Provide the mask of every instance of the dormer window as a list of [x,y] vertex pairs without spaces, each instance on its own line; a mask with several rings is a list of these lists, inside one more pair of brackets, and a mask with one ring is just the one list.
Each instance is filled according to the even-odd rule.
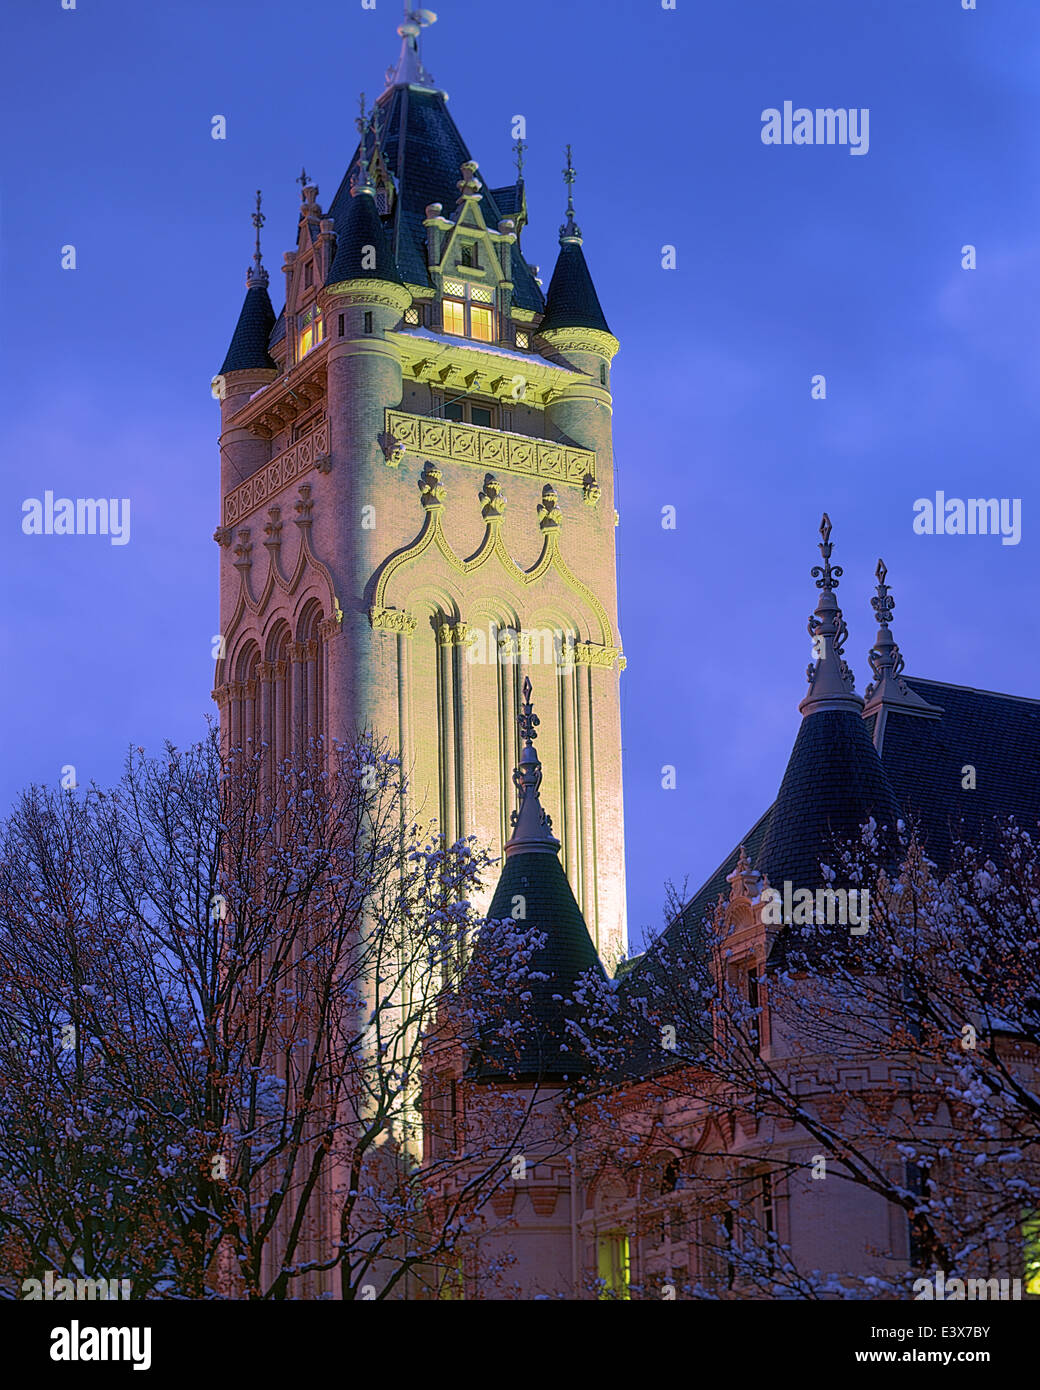
[[316,303],[312,303],[298,318],[297,360],[301,360],[324,339],[324,324],[322,314]]
[[494,289],[480,285],[472,285],[459,281],[445,278],[443,282],[443,329],[445,333],[491,343],[496,341],[496,330],[494,304]]
[[460,252],[459,264],[469,268],[479,268],[477,251],[477,247],[475,243],[471,243],[462,245]]
[[309,260],[305,265],[304,272],[304,285],[306,289],[313,285],[313,261]]

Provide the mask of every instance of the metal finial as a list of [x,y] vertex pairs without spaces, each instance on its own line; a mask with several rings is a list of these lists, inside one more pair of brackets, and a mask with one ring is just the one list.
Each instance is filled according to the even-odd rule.
[[304,191],[310,182],[310,176],[307,175],[305,166],[301,166],[301,175],[295,180],[301,187],[301,199],[304,195]]
[[524,154],[529,145],[522,139],[518,137],[513,146],[517,173],[517,182],[522,181],[523,174]]
[[261,264],[261,229],[266,220],[261,210],[262,204],[262,194],[260,189],[256,191],[256,209],[252,216],[252,222],[256,230],[255,252],[254,259],[258,268]]
[[816,586],[826,591],[831,591],[836,588],[843,572],[842,566],[830,566],[830,559],[833,549],[830,538],[832,528],[829,516],[825,511],[822,517],[819,533],[821,537],[819,548],[824,562],[823,566],[812,567],[811,575],[816,581]]
[[372,117],[366,114],[365,93],[361,92],[359,99],[359,114],[354,120],[359,133],[359,148],[357,169],[352,182],[352,194],[364,191],[374,194],[366,154],[366,138],[372,123]]
[[568,197],[566,213],[567,220],[560,230],[560,240],[572,240],[581,243],[581,231],[574,219],[573,187],[576,177],[576,172],[573,166],[572,157],[572,148],[569,143],[566,147],[567,166],[563,172],[564,179],[568,189]]
[[876,571],[877,585],[877,594],[871,601],[879,627],[888,627],[891,621],[894,608],[894,600],[886,583],[887,573],[887,568],[884,564],[883,560],[879,559]]
[[256,208],[251,220],[256,230],[255,247],[253,262],[247,272],[246,281],[247,287],[251,288],[258,285],[265,285],[269,282],[267,272],[262,263],[261,250],[261,229],[266,220],[261,210],[262,200],[261,190],[257,190],[256,197]]
[[531,701],[532,691],[532,685],[529,677],[525,677],[522,688],[523,700],[521,711],[518,717],[520,735],[528,747],[532,746],[534,741],[537,737],[536,729],[540,722],[538,718],[533,712],[533,706]]

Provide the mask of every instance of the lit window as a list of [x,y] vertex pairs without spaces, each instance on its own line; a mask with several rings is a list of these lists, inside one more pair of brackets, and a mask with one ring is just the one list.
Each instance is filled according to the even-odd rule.
[[600,1284],[600,1300],[627,1300],[631,1297],[629,1288],[630,1274],[629,1240],[626,1234],[612,1233],[598,1238],[597,1243],[597,1271]]
[[515,336],[516,347],[521,350],[528,351],[530,346],[530,339],[529,334],[525,331],[517,330]]
[[496,338],[496,327],[494,307],[495,291],[491,288],[479,285],[468,285],[445,277],[443,284],[443,328],[446,333],[472,338],[482,342],[494,342]]
[[316,304],[313,304],[299,316],[298,351],[298,360],[305,356],[323,340],[324,334],[323,318],[320,310]]
[[443,300],[444,325],[444,332],[451,334],[465,337],[465,304],[456,300],[447,299]]
[[1024,1259],[1025,1293],[1033,1295],[1040,1295],[1040,1210],[1027,1210],[1023,1213],[1022,1226],[1023,1251]]
[[494,341],[494,330],[493,313],[491,309],[483,306],[472,305],[470,310],[471,328],[471,336],[478,341],[489,342]]
[[407,325],[412,326],[418,326],[421,322],[421,312],[418,306],[413,306],[405,311],[404,320]]

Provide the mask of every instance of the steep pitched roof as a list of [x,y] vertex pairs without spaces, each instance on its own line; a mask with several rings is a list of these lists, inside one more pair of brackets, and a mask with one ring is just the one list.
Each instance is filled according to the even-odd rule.
[[[939,719],[919,718],[895,709],[887,712],[881,742],[881,759],[902,809],[918,823],[930,856],[943,868],[949,859],[952,838],[959,833],[973,843],[991,843],[994,823],[1015,816],[1026,829],[1040,821],[1040,701],[905,676],[909,688],[943,711]],[[965,789],[961,782],[967,767],[975,769],[975,789]],[[873,734],[875,720],[866,721]]]
[[891,785],[862,717],[850,710],[825,709],[808,714],[802,721],[770,818],[769,828],[754,866],[776,887],[787,879],[797,888],[814,890],[825,882],[819,862],[829,859],[832,845],[858,837],[860,826],[870,818],[893,831],[901,814]]
[[540,327],[541,332],[562,328],[590,328],[610,333],[580,243],[576,240],[563,240],[546,297],[546,312]]
[[[527,995],[521,1011],[523,1026],[514,1045],[505,1043],[496,1036],[487,1037],[473,1061],[471,1074],[482,1081],[497,1078],[559,1080],[588,1074],[592,1070],[578,1043],[568,1032],[567,1019],[579,1016],[572,997],[577,979],[589,970],[603,978],[603,967],[557,854],[530,852],[507,857],[488,914],[490,920],[510,920],[515,901],[524,901],[526,917],[514,925],[544,935],[544,942],[529,958],[522,991]],[[475,956],[482,950],[478,939]]]
[[573,997],[579,977],[590,971],[603,980],[603,968],[558,856],[560,847],[538,796],[543,772],[534,745],[538,720],[533,711],[531,681],[526,678],[518,723],[524,746],[513,778],[521,800],[505,850],[505,861],[484,928],[480,931],[470,966],[471,981],[483,983],[490,998],[488,1020],[480,1030],[480,1043],[472,1056],[469,1074],[476,1079],[533,1079],[559,1081],[585,1075],[594,1070],[568,1028],[568,1020],[580,1016]]
[[[346,207],[338,224],[338,236],[335,256],[330,267],[326,283],[330,285],[353,279],[370,279],[399,284],[403,283],[392,253],[372,195],[368,190],[359,190]],[[365,252],[368,247],[375,247],[375,258]]]
[[243,304],[220,374],[238,370],[257,369],[278,370],[268,351],[270,336],[276,320],[273,308],[265,283],[252,283],[247,290]]
[[[386,221],[393,255],[404,282],[424,286],[431,285],[426,259],[425,209],[430,203],[440,202],[448,214],[456,205],[461,164],[470,159],[470,153],[448,110],[445,93],[414,86],[397,85],[382,95],[378,103],[381,149],[386,166],[395,179],[397,194],[393,211]],[[531,270],[515,247],[512,259],[513,301],[518,306],[540,313],[545,302]],[[358,151],[356,147],[347,171],[328,211],[340,235],[350,206],[350,171],[357,166]],[[486,224],[493,229],[504,215],[493,192],[484,189],[481,207]]]

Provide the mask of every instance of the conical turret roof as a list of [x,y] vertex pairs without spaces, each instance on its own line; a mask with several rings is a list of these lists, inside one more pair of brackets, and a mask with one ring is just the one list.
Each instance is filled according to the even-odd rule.
[[519,723],[525,745],[513,779],[520,796],[519,810],[513,814],[514,832],[505,848],[505,861],[488,914],[488,923],[478,939],[470,969],[501,982],[492,965],[492,955],[503,950],[503,933],[521,934],[533,943],[518,982],[515,1015],[510,1010],[511,999],[496,1002],[518,1028],[502,1030],[501,1019],[482,1029],[481,1044],[472,1058],[471,1075],[480,1080],[494,1079],[560,1081],[586,1074],[592,1070],[567,1022],[581,1014],[573,996],[578,979],[590,971],[602,978],[605,972],[558,856],[560,846],[538,796],[543,771],[533,745],[538,721],[531,706],[531,682],[526,679]]

